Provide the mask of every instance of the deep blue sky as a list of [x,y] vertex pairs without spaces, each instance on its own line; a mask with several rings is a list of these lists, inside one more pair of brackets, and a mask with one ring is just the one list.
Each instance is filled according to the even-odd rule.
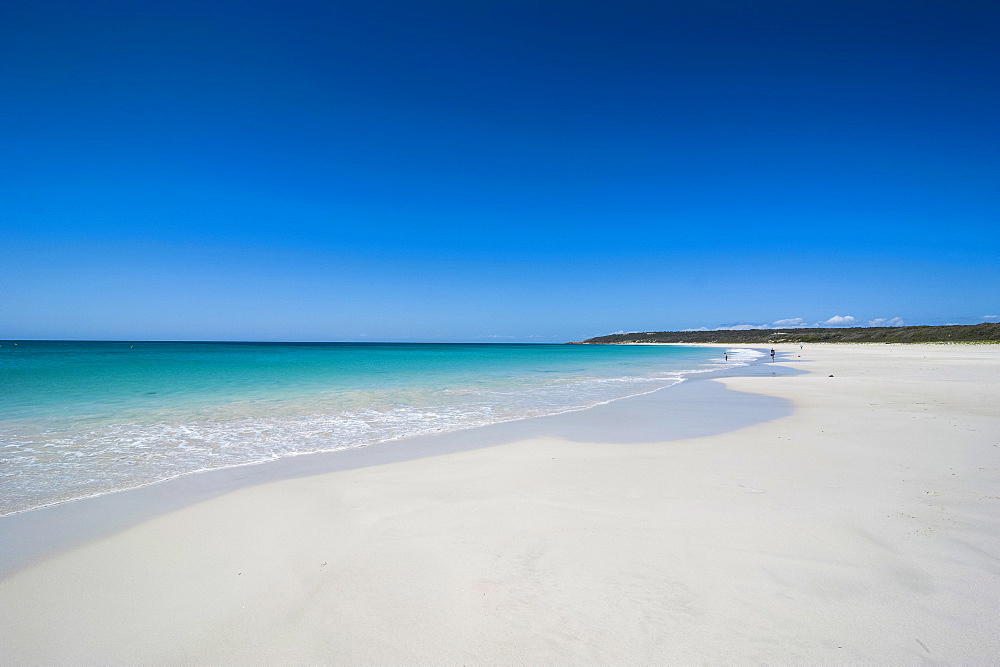
[[622,330],[657,330],[852,317],[856,323],[897,316],[910,323],[998,321],[1000,303],[1000,6],[996,2],[695,0],[650,2],[402,2],[6,1],[0,7],[0,282],[0,338],[563,341]]

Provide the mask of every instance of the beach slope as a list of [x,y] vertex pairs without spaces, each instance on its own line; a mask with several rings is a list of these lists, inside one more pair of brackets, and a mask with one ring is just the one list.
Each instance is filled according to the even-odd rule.
[[[923,662],[994,663],[1000,654],[994,607],[1000,592],[1000,346],[884,345],[781,347],[778,365],[809,372],[721,378],[729,394],[783,397],[795,407],[788,415],[728,431],[663,440],[626,437],[630,399],[606,406],[599,438],[583,427],[571,438],[532,433],[490,447],[249,486],[154,518],[21,569],[0,582],[0,657],[6,663],[537,663],[766,662],[770,663]],[[689,419],[711,420],[739,407],[724,395]]]

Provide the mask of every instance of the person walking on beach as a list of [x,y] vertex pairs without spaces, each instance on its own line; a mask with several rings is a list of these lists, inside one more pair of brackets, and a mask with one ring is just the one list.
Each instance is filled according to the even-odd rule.
[[770,354],[772,361],[773,362],[774,362],[775,356],[775,351],[773,348],[770,350]]
[[728,352],[726,352],[724,353],[725,359],[727,362],[728,360]]

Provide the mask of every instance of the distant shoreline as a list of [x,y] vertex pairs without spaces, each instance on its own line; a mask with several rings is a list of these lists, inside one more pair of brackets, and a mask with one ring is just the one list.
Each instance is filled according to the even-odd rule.
[[832,343],[1000,343],[1000,323],[983,323],[974,325],[826,328],[755,329],[735,330],[635,332],[594,337],[569,344],[648,344],[663,343],[686,344],[708,343],[719,344]]

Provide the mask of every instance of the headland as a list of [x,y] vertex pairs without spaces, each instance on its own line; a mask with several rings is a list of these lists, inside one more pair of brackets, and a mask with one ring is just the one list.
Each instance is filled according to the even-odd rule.
[[1000,323],[983,323],[974,325],[864,327],[751,329],[690,330],[684,331],[635,332],[598,336],[574,344],[695,343],[729,344],[826,343],[1000,343]]

